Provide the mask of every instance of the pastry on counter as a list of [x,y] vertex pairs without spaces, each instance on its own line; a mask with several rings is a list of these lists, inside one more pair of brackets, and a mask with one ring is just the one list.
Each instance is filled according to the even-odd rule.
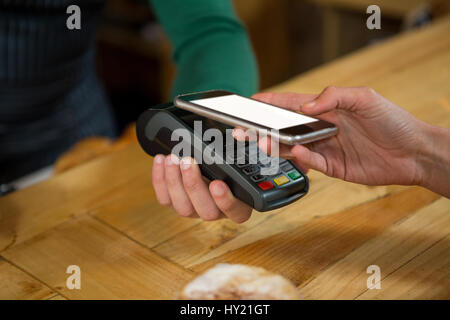
[[186,300],[194,300],[198,299],[203,300],[297,300],[301,298],[296,287],[288,280],[280,275],[275,274],[259,267],[237,264],[227,264],[218,264],[193,280],[184,287],[180,294],[179,299]]

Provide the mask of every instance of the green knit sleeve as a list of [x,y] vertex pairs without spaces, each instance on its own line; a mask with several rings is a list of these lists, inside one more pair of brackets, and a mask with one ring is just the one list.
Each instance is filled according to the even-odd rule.
[[256,63],[246,31],[235,15],[232,5],[229,0],[150,0],[156,14],[167,34],[173,46],[173,58],[177,67],[177,75],[172,91],[172,96],[183,93],[215,89],[223,89],[249,96],[258,90],[258,73]]

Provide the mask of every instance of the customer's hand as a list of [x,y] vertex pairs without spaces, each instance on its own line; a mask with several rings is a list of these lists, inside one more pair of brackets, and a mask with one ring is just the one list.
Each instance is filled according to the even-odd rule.
[[156,155],[154,159],[152,173],[152,180],[156,195],[160,204],[171,207],[181,216],[188,217],[200,218],[207,221],[215,220],[226,217],[237,223],[242,223],[249,219],[252,211],[251,207],[234,197],[228,187],[223,181],[217,180],[208,183],[202,176],[199,167],[192,158],[184,158],[180,161],[177,156],[173,155],[166,156],[162,155]]
[[[303,170],[315,169],[329,176],[353,182],[369,185],[401,184],[406,185],[421,184],[424,173],[419,163],[421,148],[424,144],[424,139],[422,135],[424,123],[416,119],[409,113],[386,99],[369,88],[344,88],[328,87],[319,95],[306,95],[291,93],[263,93],[253,96],[255,99],[295,111],[300,111],[306,115],[312,116],[335,124],[339,130],[338,134],[334,137],[304,145],[288,146],[280,145],[280,156],[293,159]],[[260,139],[260,147],[270,153],[268,139]]]

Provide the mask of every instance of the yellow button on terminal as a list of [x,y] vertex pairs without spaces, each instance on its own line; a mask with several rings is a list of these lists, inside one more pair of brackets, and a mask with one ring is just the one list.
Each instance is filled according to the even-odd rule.
[[274,179],[274,182],[279,186],[283,185],[289,182],[290,181],[287,177],[283,175],[283,176],[278,177]]

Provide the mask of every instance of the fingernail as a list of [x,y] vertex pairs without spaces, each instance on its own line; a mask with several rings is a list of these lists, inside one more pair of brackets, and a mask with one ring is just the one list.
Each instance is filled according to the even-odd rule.
[[164,156],[162,155],[156,155],[155,160],[156,163],[161,164],[163,162],[164,158]]
[[170,155],[166,158],[166,164],[170,165],[173,164],[177,165],[179,164],[179,160],[177,156],[172,154]]
[[211,192],[212,190],[213,195],[218,196],[223,196],[226,192],[226,191],[225,187],[221,184],[217,184],[212,188]]
[[182,170],[186,170],[190,168],[192,164],[192,159],[188,157],[187,158],[183,158],[181,161],[181,162],[180,166]]
[[315,107],[316,103],[315,101],[311,101],[313,102],[309,102],[301,106],[300,110],[302,111],[305,110],[307,111]]

